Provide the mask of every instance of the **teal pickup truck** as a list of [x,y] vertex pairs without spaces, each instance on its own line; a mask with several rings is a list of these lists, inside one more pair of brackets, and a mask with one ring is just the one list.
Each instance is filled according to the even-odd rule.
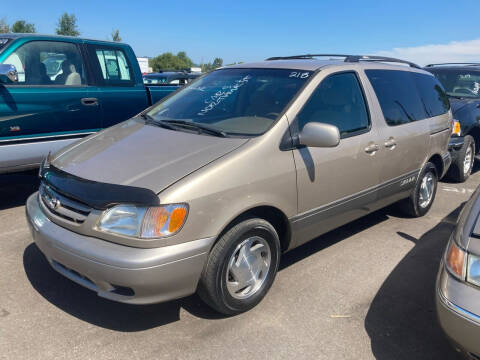
[[20,171],[37,167],[44,156],[69,144],[80,138],[127,119],[179,88],[179,85],[163,86],[145,85],[134,53],[130,46],[121,43],[57,36],[47,36],[32,34],[0,34],[0,173]]

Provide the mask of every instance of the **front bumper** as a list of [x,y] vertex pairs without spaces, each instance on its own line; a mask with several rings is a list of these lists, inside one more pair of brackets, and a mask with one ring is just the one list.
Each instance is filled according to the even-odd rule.
[[448,147],[450,153],[452,157],[452,161],[456,160],[458,156],[458,151],[463,147],[464,143],[464,137],[462,136],[454,136],[450,138],[450,139]]
[[479,313],[477,309],[473,310],[468,304],[480,304],[480,290],[459,281],[447,272],[442,261],[439,274],[437,279],[436,294],[436,305],[438,318],[441,326],[446,334],[456,345],[460,349],[468,354],[480,357],[480,316],[472,311]]
[[214,239],[210,238],[196,240],[181,244],[150,249],[130,247],[83,235],[73,232],[57,225],[49,220],[40,207],[37,192],[27,199],[26,211],[28,222],[35,242],[55,270],[75,282],[96,292],[99,296],[116,301],[134,304],[146,304],[166,301],[190,295],[196,291],[198,281]]

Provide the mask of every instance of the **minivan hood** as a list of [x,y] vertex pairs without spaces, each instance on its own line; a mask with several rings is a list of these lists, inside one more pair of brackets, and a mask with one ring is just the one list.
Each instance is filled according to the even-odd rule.
[[139,119],[131,119],[93,135],[60,151],[52,156],[51,164],[61,170],[78,177],[94,181],[147,188],[157,193],[189,174],[211,162],[234,150],[248,141],[248,139],[234,138],[224,138],[170,130],[150,125]]

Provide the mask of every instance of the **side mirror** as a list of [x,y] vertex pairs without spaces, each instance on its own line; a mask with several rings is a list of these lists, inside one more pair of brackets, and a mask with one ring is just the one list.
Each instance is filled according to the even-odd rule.
[[338,145],[340,141],[340,136],[339,129],[335,126],[329,124],[313,122],[308,122],[303,128],[299,135],[299,143],[306,146],[311,147],[334,147]]
[[0,82],[4,83],[13,82],[17,82],[18,80],[18,73],[14,65],[8,64],[0,64]]

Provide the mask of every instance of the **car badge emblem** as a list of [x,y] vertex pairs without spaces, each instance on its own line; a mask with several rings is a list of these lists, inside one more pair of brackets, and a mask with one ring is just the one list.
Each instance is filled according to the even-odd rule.
[[55,210],[59,208],[61,204],[60,200],[55,197],[47,190],[45,193],[44,198],[46,203],[51,210]]
[[55,210],[56,209],[61,206],[60,200],[56,199],[57,198],[52,198],[50,201],[51,208]]

